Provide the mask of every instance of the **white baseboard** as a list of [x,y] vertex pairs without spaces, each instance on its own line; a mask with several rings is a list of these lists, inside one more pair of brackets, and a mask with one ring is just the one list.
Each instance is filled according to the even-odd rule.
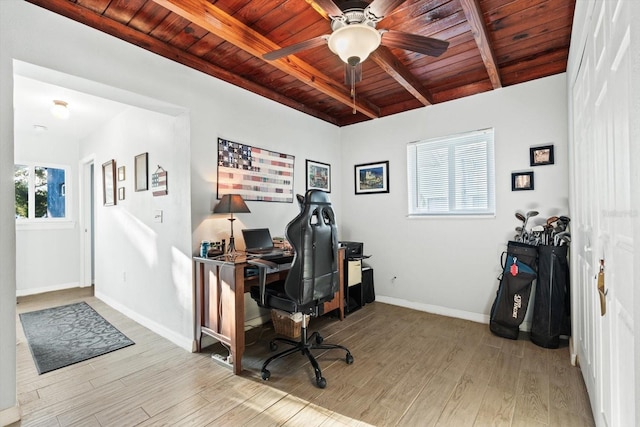
[[376,301],[389,304],[417,310],[440,315],[468,320],[479,323],[488,324],[490,319],[489,315],[475,313],[433,305],[420,303],[392,297],[382,296],[376,295]]
[[[490,320],[490,315],[479,314],[450,308],[427,304],[418,303],[406,300],[390,297],[376,295],[376,301],[377,301],[403,307],[445,316],[463,319],[485,324],[489,324]],[[531,321],[524,321],[520,326],[520,331],[528,332],[531,328]]]
[[182,336],[160,324],[135,312],[127,307],[97,291],[94,296],[108,305],[145,327],[164,338],[170,341],[189,352],[193,352],[193,339]]
[[16,296],[18,297],[56,291],[68,289],[81,287],[79,282],[74,282],[70,283],[41,287],[37,288],[20,289],[16,289]]
[[7,426],[13,423],[18,422],[21,418],[20,410],[18,405],[11,407],[0,411],[0,426]]

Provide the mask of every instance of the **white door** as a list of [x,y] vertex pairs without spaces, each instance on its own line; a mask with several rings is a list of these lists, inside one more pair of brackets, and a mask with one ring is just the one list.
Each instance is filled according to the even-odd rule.
[[[596,424],[604,426],[635,426],[635,383],[633,287],[634,274],[633,255],[634,214],[631,203],[630,147],[631,63],[631,0],[599,0],[594,3],[586,29],[586,39],[579,70],[574,81],[570,82],[572,111],[572,195],[573,233],[572,255],[573,329],[573,343],[589,393]],[[606,313],[601,316],[600,297],[597,287],[597,276],[603,262],[606,292]]]

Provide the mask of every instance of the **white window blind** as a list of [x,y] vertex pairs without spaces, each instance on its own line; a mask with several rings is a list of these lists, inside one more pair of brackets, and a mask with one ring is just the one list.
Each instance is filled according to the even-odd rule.
[[493,215],[495,211],[494,154],[494,129],[478,131],[410,143],[407,147],[407,155],[409,215]]

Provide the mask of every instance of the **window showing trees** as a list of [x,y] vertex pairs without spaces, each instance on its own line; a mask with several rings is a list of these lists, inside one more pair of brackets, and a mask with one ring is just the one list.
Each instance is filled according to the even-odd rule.
[[17,220],[43,219],[50,218],[66,218],[66,169],[31,165],[15,165],[14,181],[15,187],[15,214]]

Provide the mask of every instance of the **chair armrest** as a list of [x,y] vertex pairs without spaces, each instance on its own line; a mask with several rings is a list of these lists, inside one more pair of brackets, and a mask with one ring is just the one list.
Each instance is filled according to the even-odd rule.
[[269,269],[277,269],[278,265],[270,261],[258,258],[247,260],[248,264],[256,266],[259,268],[259,283],[260,301],[260,305],[267,307],[266,306],[266,279],[267,273]]

